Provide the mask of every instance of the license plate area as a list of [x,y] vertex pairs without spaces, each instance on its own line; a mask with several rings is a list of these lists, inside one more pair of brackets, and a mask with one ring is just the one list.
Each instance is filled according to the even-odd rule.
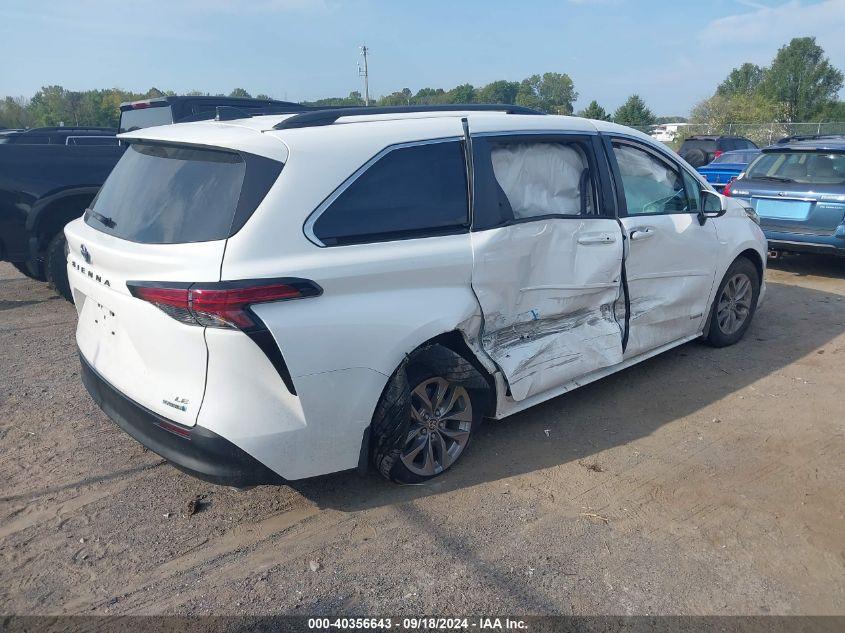
[[763,198],[755,198],[754,203],[755,209],[758,215],[765,218],[791,220],[804,220],[808,217],[812,204],[811,202],[799,200],[779,200]]

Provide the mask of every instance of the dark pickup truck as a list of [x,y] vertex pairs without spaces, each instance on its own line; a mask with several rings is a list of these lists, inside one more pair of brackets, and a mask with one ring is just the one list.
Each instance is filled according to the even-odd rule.
[[218,106],[227,106],[233,113],[288,112],[303,110],[301,105],[283,101],[197,96],[175,96],[121,104],[120,129],[73,127],[43,128],[8,132],[0,136],[0,260],[8,261],[27,276],[50,283],[62,296],[72,301],[67,280],[63,227],[70,221],[82,215],[125,150],[115,135],[120,132],[170,123],[214,118]]

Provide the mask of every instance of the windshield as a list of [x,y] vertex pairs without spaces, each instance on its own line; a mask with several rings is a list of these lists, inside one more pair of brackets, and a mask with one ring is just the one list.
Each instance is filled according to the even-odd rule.
[[750,166],[747,172],[747,179],[769,180],[781,182],[790,182],[812,184],[840,184],[845,183],[845,153],[834,153],[812,152],[769,152],[762,155]]
[[240,196],[245,173],[245,163],[238,153],[153,144],[132,144],[120,159],[100,190],[85,218],[86,223],[99,230],[131,241],[154,244],[168,244],[216,240],[228,237]]
[[122,110],[120,115],[119,132],[121,133],[154,126],[167,125],[173,123],[171,106],[167,106],[150,107],[138,109]]

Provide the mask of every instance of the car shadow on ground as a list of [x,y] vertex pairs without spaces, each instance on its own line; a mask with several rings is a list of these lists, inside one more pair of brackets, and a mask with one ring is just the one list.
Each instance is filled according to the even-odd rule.
[[776,258],[769,258],[767,267],[801,276],[815,276],[841,279],[845,279],[845,257],[835,257],[830,255],[814,254],[802,254],[784,253]]
[[[768,282],[768,294],[744,340],[730,348],[715,349],[698,342],[689,343],[613,375],[498,422],[487,422],[480,428],[460,463],[447,473],[423,485],[400,486],[386,482],[377,475],[361,475],[349,471],[289,484],[319,506],[351,511],[399,503],[577,461],[589,467],[592,458],[603,451],[649,435],[662,426],[694,413],[818,350],[845,332],[845,296],[804,287]],[[788,263],[797,271],[808,262],[811,270],[803,274],[818,274],[817,267],[831,277],[842,273],[838,262],[796,261]]]

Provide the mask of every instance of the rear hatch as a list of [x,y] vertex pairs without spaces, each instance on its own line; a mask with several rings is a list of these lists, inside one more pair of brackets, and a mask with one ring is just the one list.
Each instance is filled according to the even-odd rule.
[[779,150],[766,152],[750,165],[744,178],[736,182],[732,190],[733,196],[748,199],[760,217],[763,228],[775,231],[824,236],[833,234],[845,216],[845,153]]
[[[138,286],[165,285],[172,289],[187,288],[198,282],[218,282],[226,239],[244,223],[280,172],[281,162],[270,179],[264,178],[263,191],[256,195],[254,170],[249,166],[256,159],[262,166],[268,159],[230,151],[145,141],[132,142],[83,217],[65,227],[69,246],[68,273],[78,314],[77,343],[83,356],[103,378],[134,401],[171,420],[187,426],[194,425],[204,394],[207,364],[204,328],[170,306],[136,298]],[[252,182],[252,192],[245,192]]]

